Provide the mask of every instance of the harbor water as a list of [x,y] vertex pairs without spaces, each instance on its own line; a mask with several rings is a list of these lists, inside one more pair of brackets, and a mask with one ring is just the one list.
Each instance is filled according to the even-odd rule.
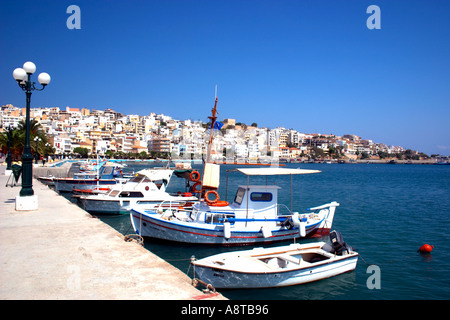
[[[339,202],[332,228],[341,232],[345,241],[359,252],[360,258],[355,271],[320,281],[297,286],[278,288],[248,290],[221,290],[222,295],[232,300],[261,300],[300,299],[313,300],[326,299],[330,300],[353,299],[376,300],[423,299],[441,300],[450,298],[450,165],[367,164],[287,164],[286,167],[322,170],[319,174],[292,176],[293,211],[306,212],[307,208],[334,201]],[[247,247],[218,247],[181,244],[145,239],[145,247],[190,276],[194,276],[189,260],[193,255],[198,259],[225,251],[250,249]],[[237,167],[230,165],[221,165],[220,199],[233,200],[237,185],[247,185],[247,177],[238,172],[229,172],[227,180],[226,171]],[[276,184],[282,188],[279,192],[279,202],[291,207],[291,176],[263,177],[250,177],[250,184]],[[124,234],[134,233],[128,215],[105,215],[98,218]],[[152,162],[127,162],[127,169],[134,171],[154,166]],[[184,181],[174,177],[170,183],[168,192],[184,186]],[[431,254],[418,254],[419,247],[426,243],[435,246]],[[297,242],[316,241],[320,239],[302,240]],[[285,245],[290,243],[283,242],[271,245]],[[200,165],[192,165],[200,170]]]

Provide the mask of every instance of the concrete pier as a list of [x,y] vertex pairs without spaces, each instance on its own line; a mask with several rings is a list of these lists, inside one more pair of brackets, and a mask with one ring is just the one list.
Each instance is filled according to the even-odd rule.
[[187,275],[134,242],[125,242],[121,234],[34,179],[33,189],[38,198],[39,209],[34,211],[15,211],[15,196],[19,195],[20,187],[5,187],[8,177],[4,175],[4,165],[0,169],[0,299],[5,300],[23,299],[27,300],[58,299],[74,300],[79,299],[134,299],[189,300],[203,299],[226,300],[222,295],[206,295],[191,285],[191,280]]

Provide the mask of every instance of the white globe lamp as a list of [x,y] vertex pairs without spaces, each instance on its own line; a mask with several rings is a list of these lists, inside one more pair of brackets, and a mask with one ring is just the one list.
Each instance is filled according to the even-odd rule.
[[40,73],[38,77],[38,80],[41,85],[45,86],[49,84],[51,80],[51,78],[49,74],[44,72],[45,73]]

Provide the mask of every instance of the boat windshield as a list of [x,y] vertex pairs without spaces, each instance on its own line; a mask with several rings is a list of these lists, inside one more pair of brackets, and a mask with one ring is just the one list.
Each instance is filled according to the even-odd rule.
[[112,197],[114,197],[118,195],[120,191],[121,190],[111,190],[109,194],[108,195]]
[[129,180],[129,182],[133,182],[138,183],[145,177],[141,175],[137,175],[135,176]]

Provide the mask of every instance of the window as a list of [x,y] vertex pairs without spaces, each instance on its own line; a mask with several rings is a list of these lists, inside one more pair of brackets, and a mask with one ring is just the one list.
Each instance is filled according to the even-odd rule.
[[122,193],[118,196],[121,197],[143,197],[143,194],[141,192],[137,191],[123,191],[125,192],[120,192]]
[[238,188],[234,201],[238,204],[240,205],[241,204],[245,193],[245,189],[241,188]]
[[111,193],[110,191],[109,196],[114,197],[118,195],[120,191],[118,190],[111,190]]
[[135,176],[128,181],[130,182],[134,182],[139,183],[144,177],[141,175],[137,175]]
[[272,201],[272,193],[266,192],[252,192],[250,196],[251,201],[269,202]]

